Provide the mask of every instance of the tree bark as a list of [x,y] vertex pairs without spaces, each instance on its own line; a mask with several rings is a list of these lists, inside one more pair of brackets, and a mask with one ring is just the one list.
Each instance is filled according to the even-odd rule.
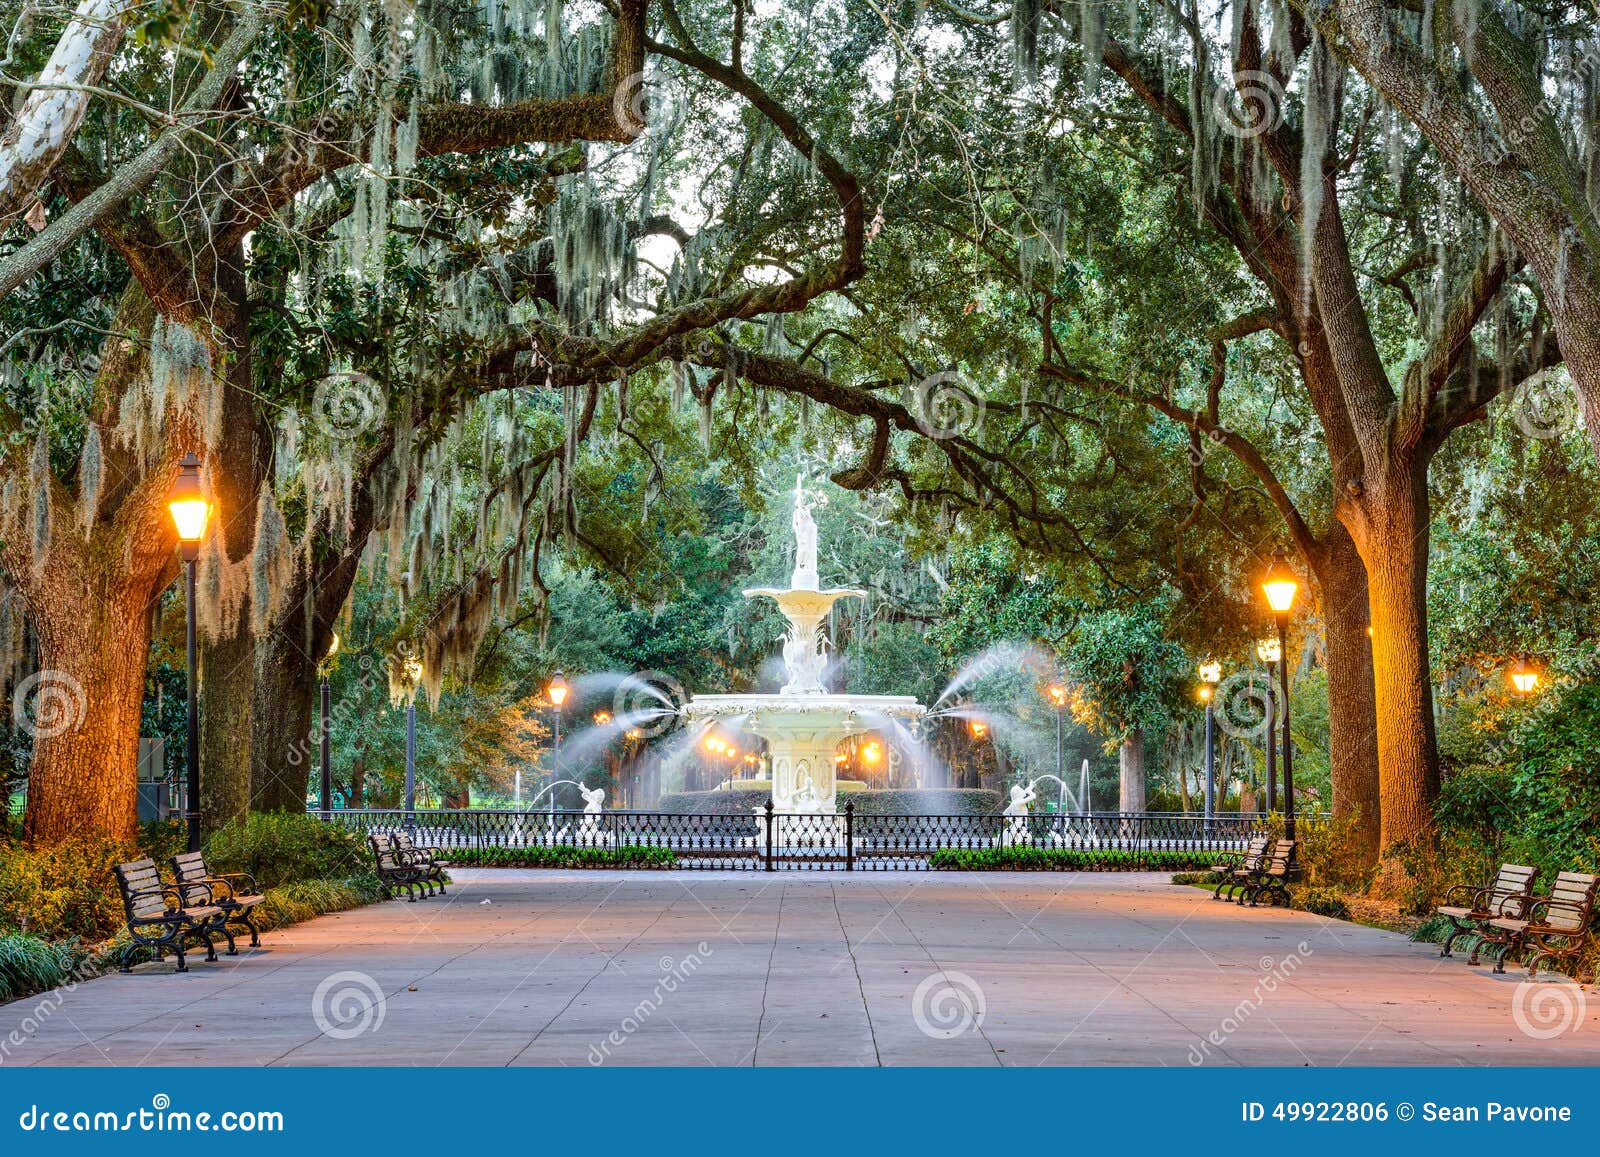
[[1380,850],[1385,854],[1425,833],[1431,826],[1431,805],[1438,792],[1439,774],[1429,663],[1426,613],[1429,513],[1425,461],[1392,461],[1357,503],[1342,504],[1343,515],[1360,531],[1354,535],[1367,567],[1372,631],[1372,664],[1375,695],[1385,708],[1377,720],[1376,741],[1380,771]]
[[320,764],[320,738],[316,716],[318,691],[315,661],[298,639],[290,638],[291,625],[281,624],[256,644],[251,729],[250,809],[257,811],[304,811],[311,778]]
[[1124,812],[1141,812],[1146,810],[1145,743],[1142,729],[1133,729],[1125,739],[1119,750],[1120,788],[1119,809]]
[[[217,284],[227,302],[226,348],[213,347],[213,362],[224,375],[220,425],[205,461],[214,501],[213,532],[221,536],[220,553],[229,568],[248,565],[254,546],[258,494],[264,476],[271,435],[259,429],[254,397],[249,322],[242,249],[236,249],[217,265]],[[202,643],[200,657],[202,688],[200,754],[202,828],[207,834],[246,814],[250,803],[252,716],[256,659],[248,589],[231,616],[217,610],[220,621],[218,635]],[[248,573],[232,581],[248,584]]]
[[1380,847],[1382,814],[1379,789],[1378,722],[1372,659],[1372,640],[1368,633],[1369,603],[1367,571],[1346,528],[1336,519],[1329,528],[1323,559],[1321,586],[1328,680],[1332,811],[1336,817],[1360,817],[1350,830],[1359,843],[1364,863],[1376,863]]
[[30,714],[36,730],[34,758],[30,769],[25,837],[30,846],[49,846],[86,833],[128,839],[137,833],[137,764],[141,708],[151,627],[148,603],[142,592],[121,584],[103,586],[63,567],[43,576],[36,588],[26,594],[38,632],[40,669],[29,688]]

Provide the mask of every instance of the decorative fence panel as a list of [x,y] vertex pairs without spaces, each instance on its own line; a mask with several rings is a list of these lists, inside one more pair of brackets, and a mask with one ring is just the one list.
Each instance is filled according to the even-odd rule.
[[[311,813],[330,823],[361,833],[405,831],[421,844],[456,853],[463,863],[565,867],[653,867],[697,870],[922,870],[943,868],[980,870],[1181,870],[1207,865],[1219,851],[1239,849],[1269,822],[1262,814],[1113,813],[1093,815],[1046,813],[1027,815],[859,815],[848,802],[843,812],[818,814],[753,813],[747,816],[626,811],[404,810],[341,810]],[[1301,825],[1315,824],[1319,817],[1307,816]]]

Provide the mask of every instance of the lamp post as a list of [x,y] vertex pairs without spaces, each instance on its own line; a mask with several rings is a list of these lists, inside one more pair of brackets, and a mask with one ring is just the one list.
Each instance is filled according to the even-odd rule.
[[415,778],[416,722],[415,699],[424,671],[420,658],[412,654],[404,660],[403,670],[407,692],[407,723],[405,757],[404,809],[407,814],[407,822],[411,821],[410,813],[415,810]]
[[196,568],[200,544],[210,512],[201,484],[199,459],[190,451],[181,460],[178,474],[169,493],[168,507],[176,529],[185,573],[186,615],[186,656],[187,698],[186,702],[187,850],[194,853],[201,850],[200,781],[198,727],[196,617]]
[[1276,665],[1281,659],[1282,650],[1278,638],[1269,636],[1258,641],[1256,647],[1258,658],[1265,664],[1267,672],[1264,746],[1265,750],[1266,798],[1265,810],[1270,814],[1276,809],[1276,696],[1273,686]]
[[1263,593],[1275,619],[1279,652],[1279,669],[1283,711],[1283,765],[1285,837],[1295,839],[1295,805],[1292,763],[1292,743],[1289,678],[1287,655],[1287,621],[1298,593],[1298,579],[1283,552],[1277,551],[1262,582]]
[[1198,665],[1198,674],[1201,681],[1200,696],[1205,705],[1204,763],[1205,768],[1204,813],[1208,827],[1214,815],[1216,800],[1215,736],[1214,694],[1216,686],[1221,680],[1221,663],[1208,658]]
[[1068,696],[1067,689],[1062,683],[1056,682],[1047,686],[1047,694],[1055,710],[1056,734],[1055,771],[1059,789],[1064,790],[1063,769],[1063,712]]
[[320,684],[320,717],[319,721],[320,767],[319,810],[325,813],[332,811],[331,758],[331,691],[330,678],[333,660],[339,649],[340,639],[337,632],[332,632],[329,648],[317,667]]

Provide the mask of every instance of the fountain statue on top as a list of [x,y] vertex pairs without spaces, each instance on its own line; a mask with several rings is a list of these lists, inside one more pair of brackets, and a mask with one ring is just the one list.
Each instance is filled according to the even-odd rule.
[[792,522],[795,538],[795,562],[789,589],[755,588],[743,590],[745,597],[771,597],[790,624],[783,648],[783,658],[788,680],[781,689],[782,694],[826,694],[823,681],[828,655],[819,637],[819,629],[831,606],[840,599],[865,597],[866,591],[846,588],[819,589],[817,525],[811,511],[815,497],[806,490],[804,475],[796,475],[795,506]]

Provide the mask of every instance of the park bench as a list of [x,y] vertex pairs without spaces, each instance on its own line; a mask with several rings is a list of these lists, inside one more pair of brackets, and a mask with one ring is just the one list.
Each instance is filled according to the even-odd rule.
[[410,854],[397,847],[395,835],[389,833],[371,832],[367,838],[374,855],[376,873],[386,897],[395,898],[397,888],[406,889],[408,902],[414,902],[416,898],[415,890],[420,886],[426,886],[426,870]]
[[250,931],[250,947],[259,947],[259,932],[254,922],[253,912],[264,900],[253,876],[248,873],[214,873],[208,867],[201,851],[181,853],[172,857],[170,861],[178,889],[186,902],[193,896],[198,899],[203,895],[223,911],[225,918],[220,925],[229,945],[228,955],[237,955],[237,950],[229,924],[241,924]]
[[[1481,887],[1468,884],[1456,884],[1445,893],[1445,903],[1435,908],[1435,913],[1448,919],[1452,927],[1440,952],[1440,957],[1449,957],[1454,943],[1459,937],[1469,934],[1481,934],[1483,923],[1494,918],[1524,919],[1533,900],[1532,891],[1538,870],[1527,865],[1502,864],[1491,882]],[[1476,965],[1481,941],[1469,956],[1469,963]]]
[[1235,899],[1231,891],[1239,882],[1238,872],[1252,870],[1260,867],[1266,855],[1272,837],[1261,835],[1252,838],[1243,850],[1224,851],[1222,855],[1227,858],[1211,868],[1218,881],[1212,899],[1221,899],[1221,893],[1226,887],[1230,892],[1228,899]]
[[1238,880],[1235,886],[1240,905],[1258,906],[1264,895],[1279,898],[1288,903],[1287,884],[1298,876],[1299,869],[1296,860],[1297,840],[1280,838],[1275,840],[1260,864],[1253,868],[1239,869],[1236,873]]
[[119,966],[122,973],[131,971],[130,960],[139,949],[150,949],[158,961],[168,949],[177,956],[177,972],[186,972],[185,942],[192,939],[204,944],[207,962],[217,960],[211,933],[217,930],[225,917],[223,910],[209,900],[209,891],[199,884],[192,885],[190,895],[193,900],[207,899],[205,903],[187,902],[179,888],[163,883],[154,860],[148,858],[115,866],[114,873],[124,902],[128,932],[133,941],[123,948]]
[[423,871],[422,884],[430,892],[435,886],[441,895],[445,894],[444,861],[439,858],[439,848],[418,846],[410,833],[397,832],[392,835],[396,852]]
[[1571,961],[1583,951],[1592,934],[1592,921],[1600,877],[1589,873],[1561,872],[1557,876],[1548,896],[1535,900],[1524,917],[1492,917],[1484,926],[1484,942],[1502,944],[1494,972],[1503,973],[1505,959],[1510,953],[1533,949],[1527,963],[1530,978],[1535,977],[1540,961]]

